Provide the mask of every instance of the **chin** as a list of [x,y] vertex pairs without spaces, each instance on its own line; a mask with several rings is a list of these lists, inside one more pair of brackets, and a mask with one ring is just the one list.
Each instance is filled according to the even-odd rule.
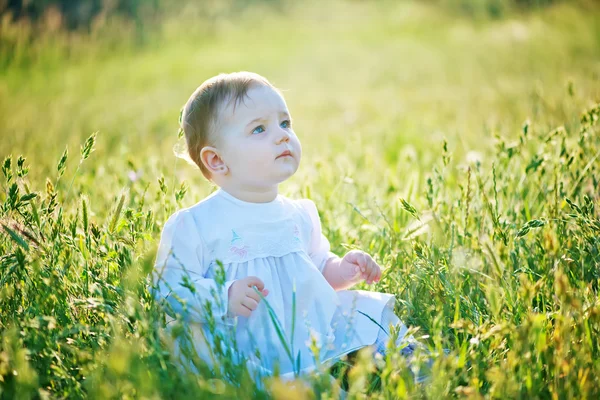
[[285,181],[293,176],[295,174],[291,173],[293,174],[289,174],[282,176],[280,176],[275,179],[276,183],[279,184]]
[[271,170],[270,180],[277,184],[278,184],[290,178],[295,174],[299,167],[299,163],[295,162],[287,162],[285,163],[280,163]]
[[286,171],[279,174],[277,175],[279,176],[275,177],[275,180],[279,182],[276,183],[280,183],[288,179],[294,175],[297,170],[297,166],[296,168],[290,168],[289,171]]

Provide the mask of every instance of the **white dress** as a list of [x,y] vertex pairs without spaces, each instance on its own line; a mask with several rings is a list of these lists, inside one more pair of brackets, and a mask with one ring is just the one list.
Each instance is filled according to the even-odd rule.
[[[193,339],[205,342],[197,347],[206,362],[211,363],[210,351],[214,343],[205,323],[208,307],[218,323],[217,329],[232,329],[241,358],[268,373],[277,369],[282,375],[311,371],[316,365],[313,354],[308,346],[311,338],[320,345],[319,362],[331,361],[350,352],[375,343],[383,322],[384,309],[388,314],[393,309],[395,298],[390,294],[357,290],[335,291],[324,278],[322,272],[327,260],[335,255],[330,252],[329,242],[321,232],[320,220],[314,203],[309,199],[292,200],[280,195],[269,203],[253,203],[242,201],[220,189],[192,207],[177,211],[165,222],[155,265],[155,281],[158,293],[173,309],[189,320],[198,322],[203,332]],[[227,295],[230,285],[236,280],[249,276],[260,277],[269,293],[249,318],[227,314]],[[219,266],[217,260],[224,266],[224,285],[217,284]],[[293,304],[293,292],[295,291],[295,314]],[[273,320],[279,325],[280,336]]]

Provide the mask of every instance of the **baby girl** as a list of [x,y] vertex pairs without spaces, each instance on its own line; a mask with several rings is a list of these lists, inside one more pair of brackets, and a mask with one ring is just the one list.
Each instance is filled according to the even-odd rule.
[[[182,110],[181,127],[185,135],[189,156],[207,179],[219,187],[215,192],[191,207],[177,211],[165,222],[156,262],[159,292],[173,311],[188,315],[186,319],[201,322],[202,331],[195,340],[204,342],[206,361],[214,344],[206,322],[209,317],[216,321],[216,330],[232,330],[238,352],[246,362],[264,371],[296,374],[312,370],[319,363],[333,360],[367,346],[373,346],[375,351],[384,352],[391,324],[397,327],[399,346],[407,330],[393,312],[395,298],[392,294],[347,289],[362,281],[371,284],[381,279],[381,268],[368,253],[354,249],[340,258],[330,251],[330,244],[323,234],[316,206],[310,199],[293,200],[278,194],[278,185],[297,172],[302,154],[301,144],[293,128],[291,115],[280,91],[261,75],[245,72],[219,75],[207,80],[191,96]],[[319,347],[319,359],[315,361],[314,344]]]

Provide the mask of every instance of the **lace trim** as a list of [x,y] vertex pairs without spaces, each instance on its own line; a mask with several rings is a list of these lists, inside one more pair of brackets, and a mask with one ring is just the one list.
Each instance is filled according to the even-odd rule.
[[305,247],[299,227],[295,224],[291,232],[276,238],[268,238],[252,233],[248,235],[253,240],[245,240],[243,235],[238,234],[235,229],[231,229],[231,238],[229,244],[224,243],[212,249],[210,253],[211,265],[218,260],[224,264],[239,263],[247,262],[257,258],[276,257],[281,257],[290,253],[305,251]]

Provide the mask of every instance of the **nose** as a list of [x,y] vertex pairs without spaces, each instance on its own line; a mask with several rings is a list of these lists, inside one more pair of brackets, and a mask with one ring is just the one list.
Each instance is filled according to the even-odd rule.
[[278,130],[276,142],[278,144],[285,142],[289,142],[291,133],[288,130],[279,128],[281,129]]

